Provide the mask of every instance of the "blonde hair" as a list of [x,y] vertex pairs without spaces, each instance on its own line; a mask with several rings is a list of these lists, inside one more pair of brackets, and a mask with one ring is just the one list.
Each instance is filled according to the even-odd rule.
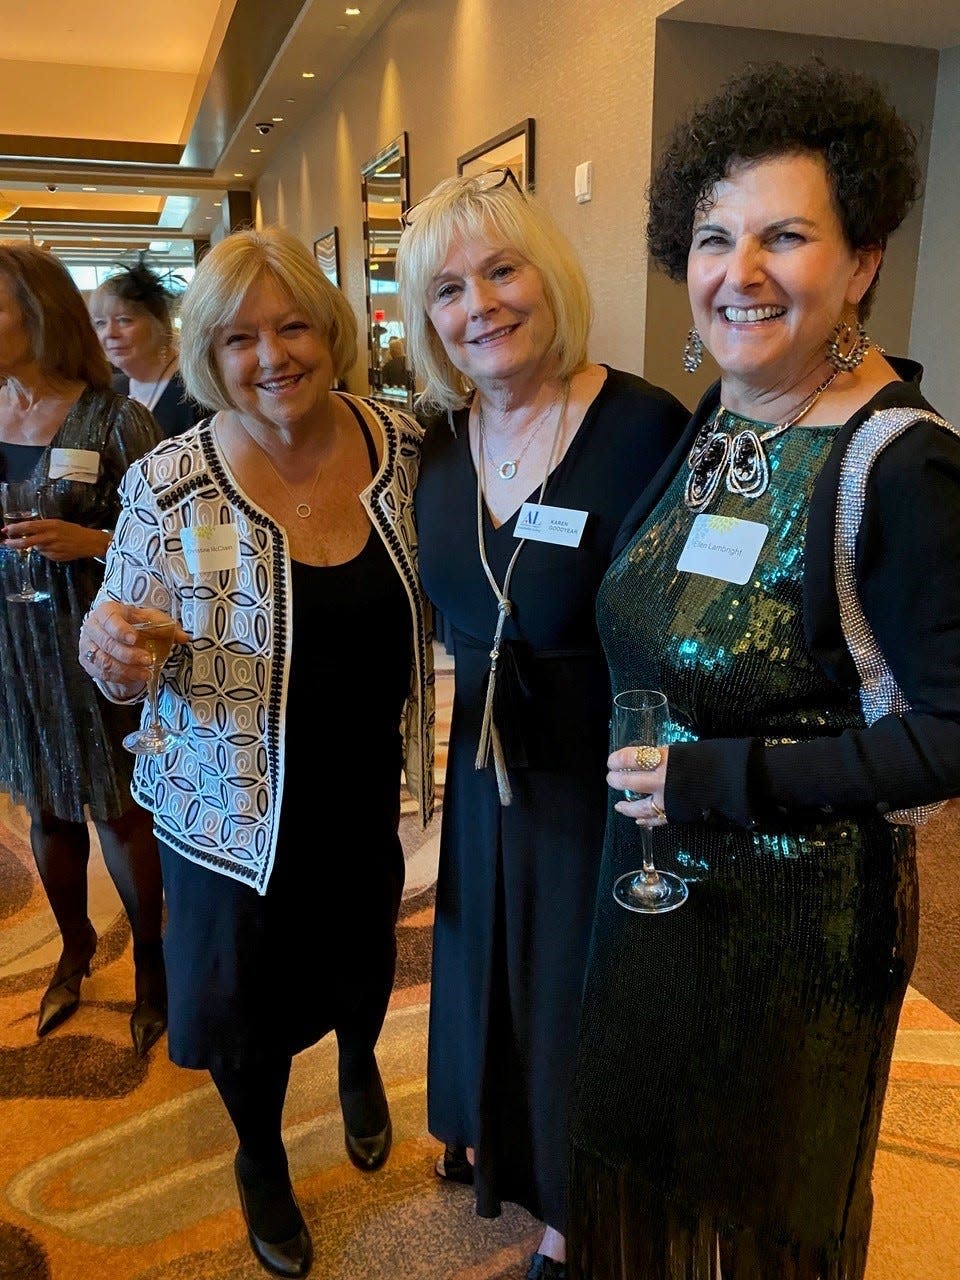
[[273,277],[329,343],[335,379],[341,379],[357,359],[357,324],[352,309],[343,294],[323,275],[307,247],[295,236],[281,227],[269,227],[258,230],[246,229],[232,233],[208,251],[183,295],[180,364],[183,379],[190,395],[208,408],[228,410],[234,408],[224,389],[215,357],[214,343],[217,330],[233,321],[249,289],[265,274]]
[[415,219],[401,234],[396,259],[397,280],[403,313],[409,364],[423,384],[417,403],[427,409],[452,410],[464,406],[471,396],[468,385],[447,354],[427,312],[430,285],[441,268],[454,242],[500,237],[539,271],[555,326],[549,354],[555,359],[557,376],[564,379],[585,366],[592,311],[589,290],[576,253],[562,232],[532,198],[522,195],[509,182],[484,191],[471,176],[442,180],[418,207]]

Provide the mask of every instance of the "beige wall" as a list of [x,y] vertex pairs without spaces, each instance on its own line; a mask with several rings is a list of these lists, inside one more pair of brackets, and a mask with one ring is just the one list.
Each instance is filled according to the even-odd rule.
[[[340,228],[342,283],[362,326],[365,316],[360,200],[360,166],[403,130],[408,134],[412,199],[417,199],[442,178],[456,172],[456,156],[530,115],[536,120],[536,192],[578,246],[593,290],[596,312],[591,354],[613,364],[639,371],[642,359],[646,280],[642,194],[648,176],[655,18],[670,0],[503,0],[405,0],[257,187],[259,219],[283,222],[308,243],[333,224]],[[586,159],[594,161],[594,201],[578,206],[573,195],[575,166]],[[348,382],[353,391],[366,391],[365,360],[360,360]]]
[[[933,135],[936,161],[922,237],[919,206],[891,243],[870,332],[893,353],[909,353],[927,365],[926,391],[942,410],[960,420],[955,348],[960,297],[956,243],[960,111],[956,49],[942,55],[926,49],[656,19],[675,7],[669,0],[435,0],[404,0],[257,186],[257,217],[289,226],[308,244],[335,224],[340,232],[342,283],[364,333],[365,313],[360,187],[360,166],[403,130],[408,134],[411,196],[414,201],[456,168],[456,156],[530,115],[536,120],[536,191],[580,251],[595,301],[591,356],[640,373],[671,388],[689,405],[695,401],[709,371],[691,379],[680,371],[680,347],[690,318],[683,289],[648,269],[644,237],[644,201],[655,129],[662,133],[678,112],[750,57],[803,57],[816,50],[831,60],[874,71],[887,83],[898,107],[917,123],[926,149]],[[585,159],[594,162],[594,199],[579,206],[573,196],[574,168]],[[351,391],[367,391],[364,352],[348,380]],[[914,314],[914,286],[919,252],[923,285]],[[883,26],[882,8],[899,0],[877,0],[877,29]]]

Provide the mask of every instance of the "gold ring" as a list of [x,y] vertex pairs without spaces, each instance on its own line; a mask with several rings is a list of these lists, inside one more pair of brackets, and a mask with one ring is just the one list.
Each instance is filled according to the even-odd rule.
[[654,814],[657,818],[664,819],[666,818],[665,810],[653,800],[651,798],[651,807]]
[[637,769],[644,772],[655,770],[661,763],[662,753],[659,747],[647,745],[636,746],[635,753],[635,764]]

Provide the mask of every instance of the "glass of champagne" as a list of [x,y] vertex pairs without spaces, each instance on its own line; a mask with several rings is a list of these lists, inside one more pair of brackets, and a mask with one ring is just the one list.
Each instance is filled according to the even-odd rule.
[[184,736],[168,728],[161,722],[159,712],[159,685],[161,671],[173,647],[177,624],[173,613],[171,593],[146,571],[133,569],[121,560],[121,595],[124,603],[134,605],[141,615],[129,624],[138,634],[138,645],[148,651],[151,661],[147,679],[146,708],[146,723],[123,739],[123,746],[135,754],[160,755],[184,743]]
[[[17,522],[41,518],[40,498],[41,486],[32,480],[0,482],[0,504],[4,525],[13,524]],[[50,592],[35,587],[31,573],[31,548],[16,550],[19,575],[19,588],[6,594],[7,601],[34,603],[50,600]]]
[[[614,698],[611,722],[611,750],[627,747],[661,747],[669,742],[670,719],[667,698],[658,690],[635,689],[621,692]],[[642,868],[618,877],[613,886],[613,895],[619,904],[629,910],[642,913],[661,913],[675,909],[685,901],[689,892],[687,884],[680,876],[659,870],[654,866],[652,854],[652,830],[641,823],[639,828],[642,856]],[[624,796],[629,800],[644,799],[648,794],[624,788]]]

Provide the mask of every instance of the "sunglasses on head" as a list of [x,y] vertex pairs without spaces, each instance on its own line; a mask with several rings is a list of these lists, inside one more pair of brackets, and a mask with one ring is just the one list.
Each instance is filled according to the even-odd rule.
[[[489,169],[466,180],[479,192],[489,192],[510,183],[521,197],[525,198],[524,193],[513,171],[508,167]],[[428,196],[406,210],[401,216],[401,221],[404,227],[411,226],[434,197]]]

